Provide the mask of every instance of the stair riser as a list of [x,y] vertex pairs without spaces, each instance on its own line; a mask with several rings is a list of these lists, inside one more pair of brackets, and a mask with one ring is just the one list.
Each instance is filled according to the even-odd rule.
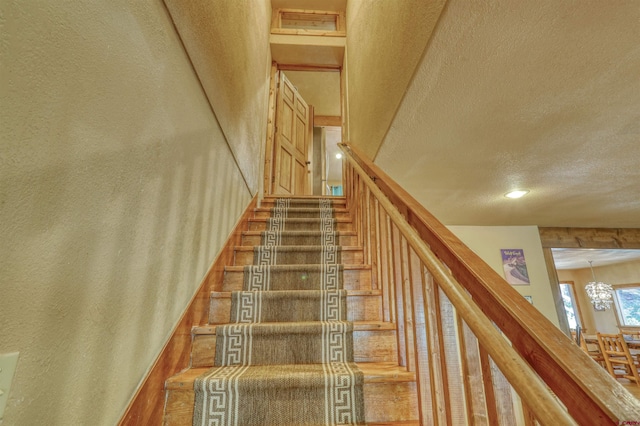
[[[343,288],[347,290],[371,290],[371,271],[368,269],[345,269],[343,272]],[[222,291],[243,291],[244,274],[242,271],[225,271],[223,286]]]
[[[353,334],[354,346],[354,358],[355,362],[397,362],[397,343],[395,330],[354,330]],[[213,367],[214,363],[216,343],[216,334],[200,334],[194,336],[192,344],[192,351],[191,368]]]
[[[267,227],[267,222],[264,220],[250,220],[249,223],[248,230],[253,231],[265,231]],[[336,222],[334,225],[334,231],[352,231],[353,227],[352,222]],[[305,224],[301,224],[297,226],[290,226],[284,230],[301,231],[305,231],[320,230],[318,224],[316,228],[312,228]]]
[[[320,218],[320,209],[316,212],[292,212],[288,213],[287,218]],[[260,219],[264,219],[268,218],[272,216],[271,210],[256,210],[254,213],[254,218]],[[333,217],[337,219],[346,219],[350,218],[349,212],[344,211],[334,211]]]
[[[376,295],[361,296],[347,296],[347,321],[381,321],[382,319],[380,296]],[[209,320],[209,324],[223,324],[230,323],[231,309],[231,297],[222,298],[212,296],[210,301]]]
[[[359,265],[363,264],[363,255],[362,250],[341,250],[341,259],[340,263],[345,264],[352,264]],[[239,266],[254,265],[254,252],[252,248],[251,250],[235,250],[234,259],[234,265]],[[278,258],[279,260],[277,264],[281,265],[294,264],[312,264],[318,262],[308,261],[298,261],[296,262],[287,260],[287,254],[278,254]],[[303,259],[305,255],[301,254],[297,258]]]
[[[260,235],[243,235],[242,240],[242,245],[247,246],[262,245],[262,239]],[[354,235],[343,235],[338,237],[337,244],[345,246],[358,246],[357,237]]]
[[[368,423],[410,420],[414,420],[418,418],[417,398],[415,382],[383,383],[370,383],[364,382],[365,419]],[[193,389],[167,390],[165,406],[164,426],[192,426],[193,409],[195,398]]]

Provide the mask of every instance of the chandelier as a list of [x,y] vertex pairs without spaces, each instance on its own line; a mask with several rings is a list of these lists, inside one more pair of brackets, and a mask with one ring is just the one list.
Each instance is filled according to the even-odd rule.
[[593,279],[594,280],[586,284],[585,289],[590,300],[596,310],[602,310],[609,309],[613,302],[613,289],[611,285],[598,281],[597,281],[592,265],[592,261],[588,261],[591,269]]

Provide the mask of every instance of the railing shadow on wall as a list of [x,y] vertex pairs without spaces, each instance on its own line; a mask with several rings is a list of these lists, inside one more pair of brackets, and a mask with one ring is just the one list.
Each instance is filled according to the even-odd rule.
[[382,291],[384,320],[396,324],[400,364],[416,374],[421,424],[445,424],[558,425],[563,424],[608,425],[640,419],[640,402],[602,369],[450,231],[377,166],[365,159],[354,146],[339,144],[345,155],[343,175],[347,202],[357,228],[359,242],[364,248],[366,262],[372,265],[375,286]]

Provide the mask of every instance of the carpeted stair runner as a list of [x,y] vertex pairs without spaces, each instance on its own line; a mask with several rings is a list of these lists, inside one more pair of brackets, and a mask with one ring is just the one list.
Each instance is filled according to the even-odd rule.
[[254,265],[245,266],[243,291],[232,292],[230,324],[216,326],[215,367],[195,380],[195,406],[193,425],[323,425],[364,424],[363,376],[353,361],[353,323],[346,321],[346,291],[342,290],[342,266],[340,262],[340,247],[335,245],[334,219],[330,200],[277,199],[266,229],[262,236],[262,245],[254,247]]
[[244,267],[243,291],[310,290],[334,290],[343,288],[343,266],[334,264],[328,265],[249,265]]

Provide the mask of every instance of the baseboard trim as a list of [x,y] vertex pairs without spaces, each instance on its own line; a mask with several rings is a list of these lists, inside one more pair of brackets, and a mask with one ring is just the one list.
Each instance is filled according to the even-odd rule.
[[168,378],[189,367],[191,351],[191,328],[195,325],[207,324],[210,291],[221,291],[223,281],[225,265],[233,264],[234,247],[241,244],[242,232],[247,229],[248,221],[257,205],[258,198],[257,194],[249,204],[235,226],[218,255],[213,262],[198,289],[164,347],[132,399],[119,423],[120,426],[157,425],[162,424],[165,399],[164,383]]

